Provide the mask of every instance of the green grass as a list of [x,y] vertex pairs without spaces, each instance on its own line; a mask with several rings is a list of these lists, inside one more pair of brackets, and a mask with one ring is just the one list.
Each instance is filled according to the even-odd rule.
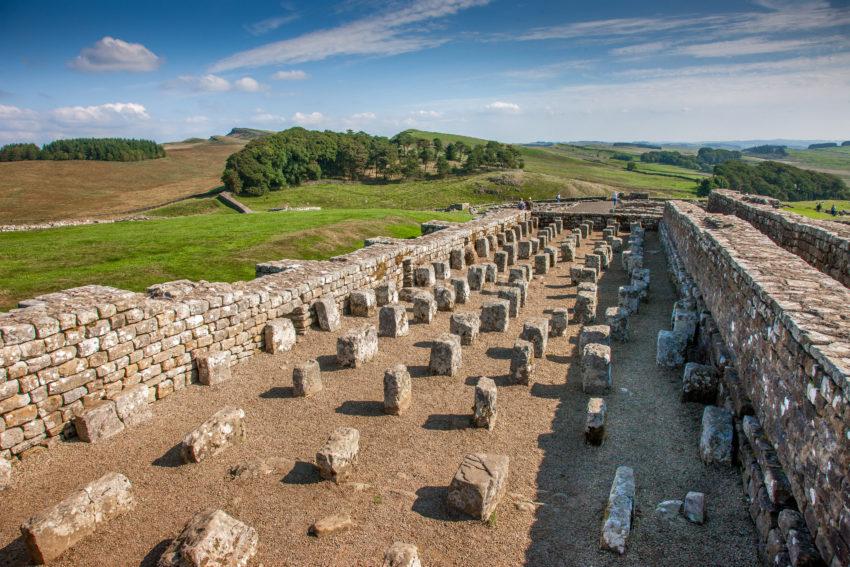
[[224,204],[215,197],[202,197],[198,198],[192,198],[154,209],[144,213],[145,216],[160,218],[170,218],[195,215],[223,213],[224,214],[237,214],[237,212]]
[[[795,213],[815,219],[830,220],[850,220],[848,216],[833,216],[828,212],[834,203],[837,210],[850,210],[850,200],[815,200],[813,201],[806,201],[790,202],[784,203],[783,210],[789,211]],[[822,203],[822,212],[816,211],[816,204]]]
[[426,131],[411,129],[405,131],[417,138],[432,140],[435,138],[439,138],[444,144],[461,141],[468,147],[484,144],[486,144],[488,140],[468,136],[453,134]]
[[99,284],[140,291],[152,284],[182,278],[216,281],[232,281],[253,279],[255,263],[286,258],[323,259],[359,248],[366,237],[382,235],[404,238],[419,236],[421,222],[433,219],[464,221],[470,217],[464,213],[417,212],[378,208],[363,210],[357,209],[267,213],[241,215],[224,213],[146,221],[82,226],[38,231],[0,234],[0,308],[9,309],[21,300],[45,293],[88,284]]

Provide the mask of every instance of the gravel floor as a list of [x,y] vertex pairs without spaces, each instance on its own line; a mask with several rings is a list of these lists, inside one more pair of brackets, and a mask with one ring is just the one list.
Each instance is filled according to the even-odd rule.
[[[595,566],[599,565],[756,566],[754,528],[749,520],[736,471],[704,468],[697,455],[701,406],[678,402],[679,373],[660,370],[654,364],[656,331],[668,327],[673,298],[656,236],[648,232],[647,265],[652,271],[652,299],[633,320],[634,341],[613,346],[615,392],[609,395],[609,436],[602,448],[584,445],[582,435],[586,402],[574,358],[577,326],[571,326],[568,337],[550,338],[547,357],[539,362],[533,387],[505,385],[511,347],[525,320],[575,302],[567,262],[531,284],[528,304],[506,333],[483,333],[476,344],[463,349],[463,374],[456,378],[427,376],[430,340],[448,329],[449,315],[440,312],[432,325],[412,325],[409,337],[381,340],[377,359],[357,371],[335,367],[335,333],[311,332],[287,355],[261,355],[235,368],[233,381],[212,387],[193,386],[153,405],[154,420],[97,445],[67,443],[28,459],[17,467],[15,486],[0,496],[0,565],[27,565],[18,526],[33,513],[57,502],[71,491],[111,470],[126,474],[133,483],[138,507],[65,553],[54,565],[155,565],[160,553],[195,511],[216,506],[259,530],[260,547],[252,565],[331,566],[380,565],[383,552],[394,540],[418,544],[425,565],[536,565]],[[489,524],[454,517],[443,506],[447,486],[463,455],[476,450],[511,456],[508,493]],[[226,404],[245,409],[249,434],[245,442],[199,465],[180,465],[176,445],[184,434]],[[628,552],[622,559],[598,550],[602,514],[616,466],[624,464],[635,468],[638,512]],[[345,424],[361,431],[360,463],[351,482],[339,486],[319,480],[310,462],[329,432]],[[413,376],[413,405],[402,417],[382,414],[382,370],[400,362],[408,365]],[[659,500],[682,497],[689,489],[707,492],[707,524],[660,523],[652,513]],[[494,431],[468,428],[475,379],[482,374],[494,378],[499,386],[499,417]],[[316,356],[323,369],[324,391],[310,400],[291,398],[292,364]],[[320,540],[306,534],[314,520],[335,513],[349,513],[357,524],[353,530]],[[626,280],[618,259],[600,282],[600,312],[617,301],[616,290]],[[249,480],[232,480],[229,468],[259,457],[275,465],[274,473]],[[457,310],[474,311],[489,294],[485,292]],[[344,329],[364,321],[344,317]]]

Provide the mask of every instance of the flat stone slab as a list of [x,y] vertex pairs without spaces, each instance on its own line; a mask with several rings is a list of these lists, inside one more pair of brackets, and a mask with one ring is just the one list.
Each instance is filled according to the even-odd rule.
[[159,560],[158,567],[245,567],[256,553],[258,544],[258,535],[255,529],[232,517],[220,509],[208,509],[198,513],[189,520],[182,531],[170,544]]
[[59,557],[67,550],[115,518],[132,510],[136,505],[130,481],[122,474],[110,472],[73,493],[54,506],[42,511],[28,519],[21,527],[22,538],[34,563],[41,564],[47,563]]
[[351,529],[356,525],[349,515],[339,514],[322,518],[318,520],[310,527],[309,531],[310,535],[321,538]]
[[479,453],[472,453],[465,456],[452,480],[448,490],[447,503],[449,507],[473,517],[484,521],[488,520],[495,510],[507,487],[507,481],[509,470],[509,456]]
[[733,416],[727,409],[715,406],[706,406],[703,413],[701,434],[699,448],[700,458],[707,464],[731,465],[733,449]]
[[619,466],[617,470],[609,495],[608,503],[605,514],[600,542],[601,548],[612,551],[621,555],[625,553],[627,542],[630,535],[634,506],[635,490],[635,481],[633,469],[626,466]]
[[340,427],[334,431],[316,455],[316,463],[322,478],[334,481],[338,483],[344,480],[350,476],[358,460],[360,434],[358,430],[350,427]]
[[198,463],[207,458],[217,455],[234,443],[243,440],[247,434],[244,425],[245,412],[241,409],[233,407],[225,407],[217,412],[185,437],[181,444],[181,455],[185,463]]
[[276,354],[290,351],[296,343],[296,332],[293,324],[291,320],[283,318],[272,321],[267,324],[264,329],[264,341],[265,351],[272,354]]

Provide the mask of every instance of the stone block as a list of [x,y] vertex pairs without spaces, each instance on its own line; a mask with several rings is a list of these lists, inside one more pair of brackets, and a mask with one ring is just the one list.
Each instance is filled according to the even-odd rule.
[[199,463],[205,459],[219,454],[232,444],[242,441],[247,434],[244,425],[245,411],[234,407],[225,407],[217,412],[194,430],[185,436],[181,444],[181,455],[185,463]]
[[583,352],[585,346],[592,343],[602,344],[610,346],[610,327],[607,325],[591,325],[583,327],[580,333],[578,345],[580,352]]
[[622,307],[609,307],[605,312],[605,320],[610,329],[612,339],[621,342],[627,342],[630,338],[629,315],[628,310]]
[[508,257],[507,253],[503,251],[499,251],[494,254],[494,263],[496,266],[498,272],[502,273],[506,271],[507,267],[507,263]]
[[459,336],[448,333],[444,333],[437,337],[433,342],[430,355],[429,364],[429,369],[432,375],[441,375],[454,376],[460,371],[462,363],[462,355],[461,344]]
[[143,384],[137,384],[123,390],[116,395],[113,400],[115,404],[116,413],[126,426],[131,427],[147,421],[152,417],[152,413],[150,409],[148,387]]
[[692,300],[679,300],[674,305],[672,317],[672,321],[673,331],[683,339],[687,343],[691,342],[694,338],[699,321],[699,316]]
[[562,261],[569,262],[574,261],[576,254],[576,247],[573,240],[561,243],[560,247],[561,253],[561,257]]
[[470,266],[476,263],[477,257],[474,250],[472,246],[467,246],[464,250],[464,260],[467,265]]
[[428,292],[420,292],[415,295],[413,299],[413,306],[414,322],[419,323],[430,324],[437,312],[437,304],[432,294]]
[[596,318],[597,302],[597,294],[587,291],[578,291],[574,308],[574,317],[577,322],[586,324],[595,322]]
[[493,263],[485,263],[481,264],[485,269],[485,282],[493,283],[497,281],[497,273],[498,273],[496,265]]
[[503,288],[498,291],[498,295],[499,299],[507,300],[509,303],[509,313],[510,317],[518,317],[521,301],[520,290],[515,287],[510,287],[508,288]]
[[340,427],[333,432],[316,455],[316,462],[320,475],[323,479],[332,480],[338,483],[347,479],[352,473],[358,459],[360,434],[358,430],[350,427]]
[[622,238],[616,237],[612,237],[609,242],[613,252],[617,253],[622,251],[623,247],[623,242]]
[[538,254],[534,256],[534,273],[537,275],[544,275],[548,273],[549,267],[549,256],[546,254]]
[[0,492],[11,486],[12,480],[12,475],[13,469],[10,461],[5,458],[0,457]]
[[549,320],[549,335],[553,337],[558,337],[565,336],[567,332],[569,323],[570,313],[568,308],[554,308],[552,314]]
[[532,252],[532,245],[531,241],[525,240],[521,240],[518,244],[518,259],[530,259]]
[[470,266],[467,272],[467,281],[471,290],[476,291],[480,291],[484,288],[486,280],[486,268],[481,265]]
[[603,395],[611,391],[612,384],[611,361],[611,352],[609,346],[598,344],[587,344],[582,351],[581,364],[582,386],[584,392],[591,395]]
[[702,421],[702,429],[699,446],[700,458],[707,464],[731,465],[733,449],[733,418],[731,412],[724,408],[713,406],[705,406]]
[[484,238],[480,238],[475,241],[475,247],[476,253],[479,258],[487,258],[490,253],[490,243],[488,239]]
[[398,338],[409,334],[409,328],[406,309],[403,305],[397,303],[383,306],[379,312],[379,321],[378,336]]
[[559,258],[558,250],[552,246],[548,246],[544,249],[544,253],[549,257],[549,267],[551,268],[556,266],[558,262],[558,256]]
[[688,521],[698,524],[703,524],[705,520],[705,494],[700,492],[688,492],[683,502],[682,513]]
[[509,275],[508,279],[509,283],[518,282],[527,282],[524,269],[522,267],[510,268]]
[[540,249],[540,244],[538,240],[530,240],[531,248],[531,254],[533,255],[537,254]]
[[508,287],[513,287],[517,289],[519,293],[520,303],[520,307],[524,307],[526,303],[527,299],[528,289],[528,283],[524,281],[516,281],[512,282],[508,282]]
[[532,343],[521,339],[517,339],[514,344],[511,355],[510,372],[511,383],[515,384],[530,385],[533,381],[535,367],[533,363],[534,353],[534,347]]
[[378,349],[378,342],[377,331],[374,325],[368,324],[351,329],[337,338],[337,360],[339,365],[343,367],[352,367],[356,368],[372,360],[377,353]]
[[447,501],[448,507],[483,521],[488,520],[495,510],[507,487],[507,481],[509,470],[509,457],[500,455],[473,453],[465,456],[452,480],[448,490]]
[[579,227],[579,228],[581,232],[582,238],[587,239],[589,236],[591,232],[591,226],[587,223],[582,223]]
[[398,364],[386,370],[384,374],[384,412],[393,415],[400,415],[409,408],[412,398],[411,377],[405,365]]
[[95,443],[113,436],[123,431],[125,426],[118,416],[114,400],[101,400],[87,407],[78,415],[74,419],[74,424],[78,437],[84,442]]
[[365,289],[351,292],[349,299],[349,310],[352,317],[373,317],[376,313],[377,305],[376,295],[374,289]]
[[597,273],[601,272],[602,268],[602,264],[601,255],[593,253],[589,253],[585,255],[585,267],[595,269]]
[[412,544],[398,542],[394,542],[385,552],[382,567],[423,567],[418,552],[418,548]]
[[440,261],[436,261],[431,263],[434,271],[435,280],[442,281],[449,280],[451,277],[451,272],[450,267],[448,262]]
[[631,314],[636,314],[639,310],[641,295],[641,291],[638,287],[631,285],[621,286],[618,289],[618,305],[626,310]]
[[455,294],[453,288],[441,285],[437,285],[434,289],[434,297],[438,311],[453,311],[455,307]]
[[323,389],[320,366],[317,360],[311,359],[294,366],[292,375],[293,387],[293,396],[298,397],[309,397],[317,393]]
[[117,517],[131,511],[136,505],[130,481],[122,474],[110,472],[73,493],[57,504],[34,515],[21,526],[22,538],[33,562],[37,564],[46,564],[59,557],[66,551]]
[[544,357],[548,340],[548,329],[549,323],[547,319],[543,318],[528,319],[524,324],[521,334],[522,339],[532,343],[534,347],[534,354],[536,358],[540,358]]
[[468,302],[470,297],[470,286],[466,279],[460,278],[452,278],[450,282],[453,288],[455,295],[455,302],[458,304],[464,304]]
[[510,305],[508,301],[499,299],[497,300],[489,300],[482,303],[480,321],[481,321],[480,328],[481,332],[503,332],[507,330],[510,318],[509,315]]
[[269,322],[263,329],[265,351],[271,354],[277,354],[290,351],[296,343],[296,332],[293,324],[291,320],[285,318],[281,318]]
[[196,357],[198,373],[198,379],[201,384],[208,385],[214,385],[225,381],[231,379],[231,372],[230,368],[231,356],[229,351],[225,350],[217,352]]
[[376,300],[377,306],[381,307],[386,305],[398,303],[399,299],[399,296],[396,284],[393,282],[387,282],[380,285],[375,288]]
[[506,265],[511,266],[515,264],[517,260],[517,248],[516,244],[512,243],[504,244],[503,250],[506,255]]
[[169,545],[159,560],[157,567],[245,567],[257,551],[258,535],[255,529],[232,517],[220,509],[208,509],[198,513],[189,520],[181,532]]
[[587,411],[584,433],[586,443],[594,445],[599,445],[603,442],[605,435],[605,427],[607,416],[607,404],[603,398],[592,397],[588,400]]
[[427,266],[419,266],[414,269],[414,285],[418,287],[430,287],[436,284],[436,279],[433,266],[429,265]]
[[356,525],[350,516],[346,514],[335,514],[324,517],[318,520],[312,525],[308,531],[309,535],[319,538],[330,536],[336,533],[343,532],[349,530]]
[[685,351],[686,345],[683,338],[672,331],[663,330],[658,332],[657,341],[657,346],[656,361],[658,365],[667,368],[675,368],[683,365],[685,361]]
[[584,238],[582,232],[580,228],[574,228],[571,232],[574,237],[575,237],[576,245],[580,246],[583,239]]
[[329,332],[337,331],[341,326],[341,322],[338,307],[335,300],[332,296],[320,297],[314,304],[314,308],[318,325],[321,330]]
[[583,282],[590,282],[595,283],[597,280],[597,272],[594,268],[575,266],[570,267],[570,275],[572,284],[576,285]]
[[682,391],[681,398],[683,402],[697,402],[707,404],[713,404],[717,398],[719,382],[719,375],[717,371],[713,366],[699,364],[690,362],[685,365],[683,376]]
[[473,344],[479,333],[480,329],[480,317],[478,313],[455,313],[451,316],[450,323],[450,332],[460,337],[461,344],[467,346]]
[[609,495],[608,504],[606,508],[600,543],[601,548],[612,551],[620,555],[624,555],[631,528],[634,508],[635,488],[634,472],[630,467],[620,466],[617,470]]
[[491,379],[487,377],[480,377],[477,382],[475,387],[473,413],[472,422],[474,427],[485,428],[491,431],[495,425],[497,414],[497,388],[495,382]]
[[450,259],[449,261],[451,269],[460,270],[465,269],[466,265],[464,254],[464,250],[461,248],[457,249],[450,250]]

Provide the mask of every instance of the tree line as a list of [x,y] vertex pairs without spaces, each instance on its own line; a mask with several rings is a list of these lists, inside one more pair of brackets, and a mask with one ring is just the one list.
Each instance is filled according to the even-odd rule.
[[0,147],[0,162],[34,160],[87,160],[110,161],[138,161],[165,157],[165,151],[163,146],[153,141],[140,139],[108,138],[78,138],[74,139],[59,140],[43,145],[40,149],[36,144],[28,143],[14,143]]
[[697,193],[701,196],[707,196],[713,188],[729,188],[748,193],[770,196],[785,201],[798,201],[822,199],[850,199],[850,190],[842,180],[834,175],[812,171],[773,161],[764,161],[751,166],[742,161],[732,160],[715,166],[713,175],[700,182]]
[[222,178],[225,187],[236,194],[259,195],[286,187],[297,186],[306,181],[330,178],[354,180],[373,179],[388,181],[429,177],[444,177],[450,174],[472,173],[487,169],[520,168],[524,165],[518,150],[512,146],[492,141],[477,145],[468,145],[461,141],[445,143],[440,138],[426,139],[405,131],[391,138],[370,135],[364,132],[309,131],[298,126],[249,142],[245,147],[228,158]]
[[683,154],[677,151],[652,151],[641,154],[640,161],[647,163],[658,163],[677,166],[694,170],[710,172],[715,165],[727,162],[733,160],[740,160],[742,152],[704,147],[699,149],[696,156]]

